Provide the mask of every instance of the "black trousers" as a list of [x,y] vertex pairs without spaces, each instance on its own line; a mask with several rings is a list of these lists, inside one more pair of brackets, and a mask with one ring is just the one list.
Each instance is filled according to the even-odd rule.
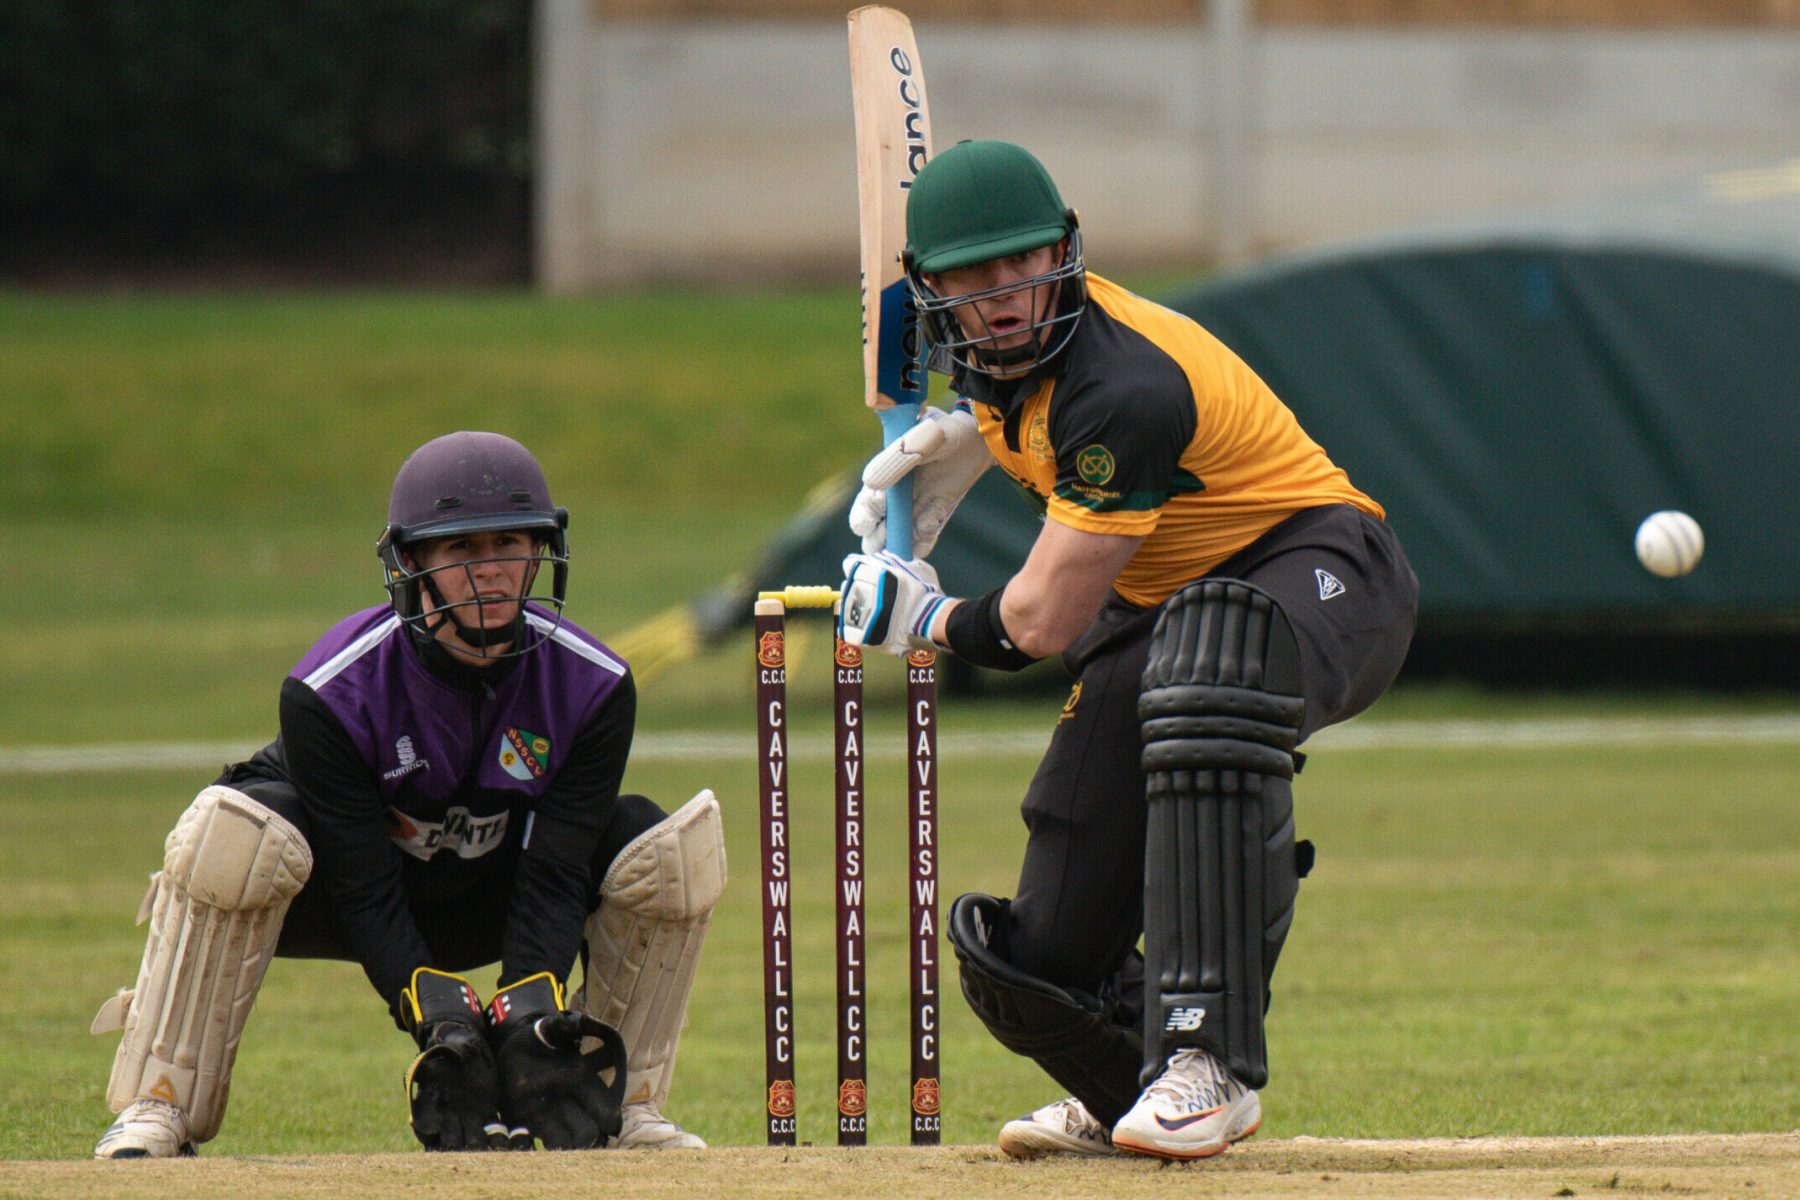
[[[1029,838],[1002,945],[1012,965],[1042,980],[1095,995],[1127,965],[1143,930],[1146,806],[1137,700],[1158,608],[1141,609],[1116,597],[1064,657],[1077,680],[1021,807]],[[1305,706],[1301,737],[1363,711],[1385,691],[1400,669],[1414,630],[1418,583],[1390,527],[1350,506],[1331,506],[1297,513],[1207,575],[1246,581],[1275,597],[1295,629],[1302,662]]]
[[[514,871],[500,868],[478,885],[449,898],[409,899],[410,913],[438,968],[454,972],[474,969],[499,960],[509,913]],[[282,926],[275,952],[277,957],[356,961],[341,935],[329,897],[316,872],[293,901]],[[641,795],[621,795],[611,808],[610,817],[593,857],[590,875],[596,887],[593,903],[599,906],[598,884],[617,855],[635,838],[663,820],[666,814],[656,803]],[[311,840],[310,823],[291,782],[261,778],[233,779],[221,779],[282,815]],[[493,852],[507,855],[516,863],[517,847],[509,845]]]

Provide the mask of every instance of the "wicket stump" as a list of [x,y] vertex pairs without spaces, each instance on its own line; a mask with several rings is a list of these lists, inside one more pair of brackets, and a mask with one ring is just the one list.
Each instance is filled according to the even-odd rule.
[[[761,594],[755,606],[763,890],[767,1139],[770,1145],[795,1145],[798,1127],[794,1071],[794,990],[787,771],[791,736],[786,721],[786,609],[832,607],[838,591],[827,587],[790,588]],[[833,742],[835,759],[837,1012],[838,1024],[837,1140],[840,1146],[866,1145],[868,1123],[863,806],[863,675],[861,650],[834,637]],[[910,1134],[912,1145],[938,1144],[941,1132],[938,1037],[935,654],[917,650],[907,657],[907,723],[911,1053]]]

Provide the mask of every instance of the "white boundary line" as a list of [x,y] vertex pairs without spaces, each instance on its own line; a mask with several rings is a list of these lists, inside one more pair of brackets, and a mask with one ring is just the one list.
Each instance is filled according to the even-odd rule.
[[[1800,742],[1800,713],[1753,716],[1523,719],[1513,720],[1410,720],[1354,722],[1323,731],[1307,742],[1305,750],[1535,749],[1569,747],[1623,748],[1671,744]],[[77,773],[144,769],[211,770],[249,757],[261,744],[223,741],[0,747],[0,775]],[[754,734],[749,732],[651,732],[638,735],[632,757],[646,762],[747,760],[755,754]],[[1017,757],[1041,755],[1049,736],[1048,729],[941,734],[938,753],[947,757]],[[800,735],[790,740],[790,757],[825,760],[831,753],[829,736],[821,732]],[[865,750],[870,757],[899,758],[902,747],[872,738]]]

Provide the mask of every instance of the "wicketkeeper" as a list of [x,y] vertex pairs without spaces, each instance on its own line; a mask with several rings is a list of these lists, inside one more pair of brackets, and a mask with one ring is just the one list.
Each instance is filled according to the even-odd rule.
[[[379,552],[390,602],[344,618],[300,659],[280,689],[280,737],[201,791],[176,824],[139,916],[150,928],[136,983],[104,1004],[93,1030],[123,1030],[106,1097],[118,1117],[95,1148],[101,1159],[188,1155],[220,1130],[240,1038],[271,957],[356,960],[417,1052],[405,1074],[412,1130],[428,1150],[705,1146],[663,1115],[702,938],[726,879],[719,805],[705,790],[669,816],[646,797],[619,794],[635,723],[635,686],[626,662],[562,615],[567,579],[566,510],[553,505],[544,473],[526,447],[500,434],[459,432],[427,442],[399,468]],[[499,961],[498,991],[485,997],[464,972]],[[586,963],[583,984],[567,996],[563,984],[579,954]]]
[[[984,667],[1013,671],[1057,653],[1077,679],[1021,808],[1029,837],[1015,897],[960,896],[948,923],[967,1001],[1003,1045],[1034,1059],[1072,1095],[1002,1127],[999,1144],[1012,1156],[1129,1151],[1178,1160],[1214,1155],[1257,1129],[1267,1069],[1263,1028],[1271,977],[1313,852],[1296,839],[1290,786],[1307,736],[1368,707],[1398,674],[1414,628],[1418,584],[1380,505],[1358,490],[1246,364],[1196,323],[1085,271],[1078,222],[1040,162],[1016,145],[982,140],[955,145],[922,168],[908,194],[906,269],[935,370],[951,375],[955,409],[925,413],[937,429],[902,438],[869,463],[850,521],[866,552],[847,559],[841,622],[847,640],[898,652],[928,644]],[[949,599],[924,558],[972,482],[996,463],[1044,509],[1046,520],[1023,567],[1003,586],[979,598]],[[885,488],[911,473],[916,561],[885,552]]]

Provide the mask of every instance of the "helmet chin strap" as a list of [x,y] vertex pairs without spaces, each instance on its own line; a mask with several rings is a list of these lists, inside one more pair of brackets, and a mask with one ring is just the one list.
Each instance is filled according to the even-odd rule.
[[1013,370],[1023,370],[1035,365],[1042,355],[1042,339],[1034,330],[1029,340],[1020,345],[1007,349],[986,348],[978,343],[971,347],[971,352],[984,365],[997,373],[1006,373]]
[[[457,617],[458,611],[467,605],[449,605],[428,573],[421,580],[421,584],[430,593],[437,619],[434,623],[428,617],[424,624],[425,631],[435,639],[446,623],[451,624],[456,639],[485,656],[490,649],[514,644],[523,634],[524,615],[523,604],[514,619],[501,629],[489,630],[484,625],[467,623]],[[476,600],[475,605],[479,612],[482,602]]]

